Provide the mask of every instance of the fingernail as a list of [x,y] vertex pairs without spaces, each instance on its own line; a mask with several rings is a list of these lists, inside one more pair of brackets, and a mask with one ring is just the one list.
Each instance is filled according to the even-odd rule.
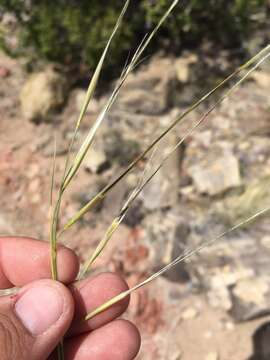
[[62,314],[63,310],[63,299],[59,292],[55,289],[51,287],[47,286],[38,286],[29,289],[19,298],[15,305],[15,310],[17,315],[25,327],[32,335],[37,336],[42,334],[49,330],[52,325],[59,319]]

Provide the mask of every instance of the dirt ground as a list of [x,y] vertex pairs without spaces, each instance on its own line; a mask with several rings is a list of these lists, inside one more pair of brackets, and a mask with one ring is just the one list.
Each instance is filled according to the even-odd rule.
[[[0,190],[0,234],[28,236],[47,240],[49,231],[49,194],[52,160],[54,132],[57,132],[61,145],[61,134],[70,129],[76,117],[74,106],[69,102],[64,112],[56,116],[55,124],[44,124],[36,125],[22,118],[19,103],[19,94],[26,77],[19,62],[0,54],[0,67],[2,74],[0,80]],[[252,354],[252,336],[258,327],[270,320],[267,316],[244,322],[238,323],[224,310],[211,306],[204,292],[191,292],[188,284],[178,284],[170,282],[166,279],[160,278],[148,287],[133,295],[127,317],[136,322],[142,332],[142,348],[138,359],[203,360],[248,360]],[[122,272],[121,267],[124,261],[130,262],[129,268],[141,266],[133,253],[118,258],[115,254],[121,240],[121,247],[132,250],[138,236],[137,231],[123,224],[113,239],[110,249],[96,265],[97,271],[109,270]],[[63,242],[75,250],[82,260],[94,246],[108,223],[105,216],[102,223],[97,222],[92,226],[94,213],[87,216],[87,223],[77,225],[64,236]],[[92,183],[88,173],[81,171],[80,182],[76,182],[64,199],[61,226],[78,207],[74,200],[78,191]],[[125,271],[123,274],[132,286],[145,276],[145,271]],[[60,174],[63,170],[65,155],[61,152],[57,155],[56,168],[57,185],[59,185]],[[8,70],[8,74],[4,73],[4,69]]]

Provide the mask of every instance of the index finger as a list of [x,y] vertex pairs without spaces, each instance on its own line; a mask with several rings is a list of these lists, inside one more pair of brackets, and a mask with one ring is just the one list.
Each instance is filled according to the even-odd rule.
[[[16,237],[0,237],[0,289],[4,289],[16,286],[23,286],[30,282],[41,279],[47,278],[51,278],[50,261],[50,248],[49,243],[30,238]],[[72,250],[60,245],[58,248],[57,256],[57,260],[59,281],[68,284],[74,281],[78,272],[79,266],[78,258]]]

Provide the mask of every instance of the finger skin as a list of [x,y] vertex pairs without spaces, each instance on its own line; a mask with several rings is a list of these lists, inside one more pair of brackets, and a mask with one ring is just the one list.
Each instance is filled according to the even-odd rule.
[[[0,261],[0,289],[5,289],[9,288],[13,286],[9,280],[8,280],[3,271],[1,265],[1,260]],[[1,252],[0,255],[1,256]],[[1,257],[0,258],[1,259]]]
[[[71,295],[67,288],[62,284],[58,282],[50,280],[39,280],[21,288],[17,294],[0,298],[0,360],[13,360],[17,359],[24,360],[46,360],[65,333],[69,327],[74,313],[74,303]],[[16,312],[16,305],[24,295],[27,292],[34,288],[45,287],[49,287],[56,291],[63,300],[63,308],[61,314],[54,324],[41,334],[35,335],[31,334]],[[44,312],[48,311],[48,309],[44,308]]]
[[72,293],[75,301],[75,316],[69,332],[68,331],[68,336],[72,336],[96,329],[118,317],[127,309],[129,302],[129,297],[117,303],[107,310],[92,319],[85,321],[84,318],[88,312],[93,310],[111,298],[122,292],[127,290],[128,286],[124,280],[119,275],[112,273],[102,273],[92,278],[81,281],[70,287]]
[[115,320],[87,335],[83,335],[70,339],[66,343],[65,353],[66,355],[66,360],[130,360],[135,359],[140,347],[140,335],[136,327],[126,320]]
[[[51,278],[50,261],[50,248],[49,243],[29,238],[15,237],[6,237],[4,238],[0,238],[0,289],[3,289],[14,286],[23,286],[30,282],[41,279],[46,279]],[[66,284],[71,283],[76,277],[79,267],[79,262],[77,257],[73,251],[63,246],[58,246],[58,258],[57,260],[59,281]]]

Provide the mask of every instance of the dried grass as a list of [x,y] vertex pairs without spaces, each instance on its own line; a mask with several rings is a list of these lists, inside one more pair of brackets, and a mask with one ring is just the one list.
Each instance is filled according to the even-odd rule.
[[[145,50],[159,29],[171,13],[179,1],[174,0],[153,31],[144,37],[131,59],[125,66],[111,95],[97,118],[70,164],[70,159],[75,139],[82,121],[96,89],[108,51],[116,33],[120,27],[123,18],[131,0],[127,0],[124,5],[116,24],[102,54],[89,85],[86,96],[77,121],[72,139],[70,143],[64,172],[56,201],[52,213],[50,234],[51,254],[51,270],[53,279],[57,280],[58,276],[57,267],[57,246],[58,238],[106,196],[137,164],[159,145],[159,142],[189,114],[218,91],[233,80],[236,82],[227,90],[220,97],[204,114],[187,133],[182,136],[177,143],[163,158],[156,168],[152,170],[148,176],[144,172],[139,183],[110,225],[94,252],[89,257],[82,269],[79,277],[83,277],[104,249],[135,200],[145,187],[162,167],[167,160],[192,133],[205,121],[210,113],[220,104],[231,95],[236,88],[259,66],[270,56],[270,45],[267,46],[216,86],[179,116],[120,174],[97,194],[68,221],[58,233],[60,211],[62,198],[66,190],[78,172],[83,161],[91,146],[98,131],[111,107],[116,100],[130,73],[138,66]],[[184,261],[233,231],[255,220],[268,212],[270,208],[266,208],[254,214],[245,220],[212,239],[207,240],[195,249],[189,249],[174,260],[139,284],[111,299],[88,314],[85,318],[87,320],[95,316],[129,295],[136,290],[146,285],[180,262]],[[51,205],[53,201],[52,196],[54,184],[55,162],[55,154],[52,174],[51,197]],[[58,359],[64,359],[63,344],[58,346]]]

